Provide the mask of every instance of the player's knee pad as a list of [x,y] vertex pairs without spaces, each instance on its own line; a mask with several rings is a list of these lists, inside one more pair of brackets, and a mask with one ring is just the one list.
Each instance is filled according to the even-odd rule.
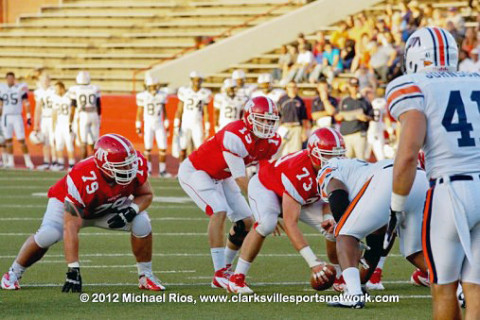
[[131,230],[133,235],[138,238],[143,238],[148,236],[152,231],[152,229],[149,217],[146,213],[141,213],[135,217],[132,222],[132,228]]
[[333,216],[336,222],[338,222],[348,207],[350,203],[349,199],[348,198],[348,192],[344,190],[340,189],[333,191],[329,196],[329,202],[332,213]]
[[34,236],[35,241],[38,246],[44,249],[48,248],[63,238],[63,226],[60,224],[43,224]]
[[277,221],[270,220],[266,220],[255,224],[254,229],[255,227],[256,232],[260,234],[261,236],[266,237],[274,232],[277,224]]
[[242,245],[244,240],[248,233],[248,231],[243,220],[238,220],[240,221],[234,222],[233,229],[234,234],[233,235],[229,233],[228,238],[231,243],[237,246],[241,246]]
[[366,237],[366,242],[370,249],[365,251],[364,256],[364,257],[367,261],[368,262],[374,262],[378,263],[378,261],[384,252],[383,247],[384,233],[379,233],[381,234],[371,234]]

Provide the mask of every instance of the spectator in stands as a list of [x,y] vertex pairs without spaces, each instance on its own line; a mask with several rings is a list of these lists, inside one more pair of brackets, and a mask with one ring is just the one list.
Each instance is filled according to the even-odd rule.
[[430,26],[436,26],[444,28],[446,27],[446,21],[444,12],[437,8],[435,9],[434,10],[432,16],[432,24],[431,22]]
[[294,44],[290,44],[286,46],[289,54],[290,59],[288,63],[289,64],[284,65],[284,69],[282,71],[282,80],[279,82],[283,85],[288,82],[287,79],[290,74],[296,66],[295,63],[297,59],[298,53],[298,49],[296,45]]
[[415,1],[410,1],[408,4],[408,8],[409,8],[411,12],[411,16],[409,20],[409,24],[414,25],[416,30],[422,23],[423,16],[423,12],[420,8],[418,2],[414,0]]
[[457,7],[451,7],[448,9],[446,21],[448,22],[452,22],[454,25],[460,36],[464,36],[466,31],[465,26],[465,21],[463,17],[460,12],[459,12]]
[[360,91],[367,87],[371,87],[375,89],[376,89],[377,85],[377,79],[374,72],[370,69],[364,64],[362,64],[358,70],[354,73],[354,75],[359,81],[359,87]]
[[384,34],[380,34],[378,39],[379,43],[376,42],[372,42],[371,56],[370,61],[370,66],[375,72],[379,78],[379,80],[385,83],[388,81],[388,77],[390,69],[394,66],[394,64],[397,54],[391,43],[388,42],[387,38]]
[[331,84],[334,77],[338,74],[343,71],[343,64],[340,55],[340,50],[333,47],[329,41],[326,41],[325,46],[325,50],[322,57],[323,61],[322,64],[318,64],[313,70],[311,74],[309,79],[310,83],[314,83],[318,81],[321,74],[327,77],[327,81]]
[[333,124],[333,116],[336,112],[338,101],[333,97],[329,93],[330,87],[325,78],[321,78],[317,85],[317,96],[313,99],[312,103],[311,116],[314,123],[313,129],[316,129],[326,127],[331,127]]
[[330,37],[330,41],[332,45],[338,48],[342,48],[346,46],[346,42],[348,38],[348,26],[346,22],[342,20],[339,24],[338,28],[334,31],[332,33]]
[[346,148],[346,156],[349,158],[365,159],[366,141],[366,134],[369,122],[373,117],[373,110],[371,104],[360,94],[359,87],[359,82],[357,78],[350,78],[348,87],[349,95],[342,100],[338,109],[338,112],[335,116],[335,120],[341,122],[340,131],[344,137]]
[[291,81],[286,85],[287,94],[278,100],[278,105],[281,116],[278,132],[282,137],[282,142],[281,155],[285,155],[289,153],[301,150],[303,141],[306,141],[308,132],[310,128],[310,123],[308,119],[307,112],[304,101],[298,94],[298,88],[295,81]]
[[323,62],[323,58],[324,46],[325,48],[324,43],[318,42],[316,42],[313,50],[312,51],[313,54],[315,59],[315,65],[322,64]]
[[280,50],[280,55],[278,60],[278,64],[277,68],[274,69],[272,73],[273,79],[276,82],[280,81],[283,77],[283,72],[288,69],[288,66],[292,61],[291,53],[289,52],[287,46],[283,44]]
[[465,37],[462,42],[461,47],[461,49],[466,51],[470,56],[470,53],[473,49],[477,47],[477,36],[475,30],[475,28],[469,27],[471,28],[467,28],[465,33]]
[[422,8],[423,14],[422,22],[421,23],[421,27],[432,26],[434,25],[434,21],[433,16],[434,9],[431,3],[427,3],[429,4],[423,4]]
[[345,43],[345,45],[341,50],[341,57],[343,64],[344,69],[350,69],[354,58],[355,56],[355,43],[352,39],[347,39]]
[[371,41],[369,35],[365,33],[361,36],[361,41],[356,43],[355,48],[355,56],[352,62],[351,69],[350,67],[350,72],[354,73],[358,68],[361,64],[369,65],[370,57],[369,49]]
[[368,34],[366,35],[371,36],[371,30],[359,17],[355,17],[354,20],[354,26],[348,30],[348,38],[354,40],[355,42],[359,42],[360,41],[363,34]]
[[315,59],[312,52],[309,49],[306,43],[304,43],[299,45],[299,53],[295,64],[290,71],[285,80],[284,83],[289,83],[292,79],[298,83],[303,82],[303,80],[307,78],[315,62]]
[[307,42],[307,41],[305,37],[304,33],[300,33],[297,35],[296,44],[297,46],[300,50],[300,45],[308,43]]
[[324,45],[326,40],[324,32],[319,30],[319,31],[316,32],[315,37],[315,41],[314,43],[315,45],[318,44]]
[[[473,72],[476,71],[475,66],[475,62],[470,58],[468,53],[467,51],[462,49],[459,53],[459,62],[458,67],[459,71],[469,72]],[[477,56],[478,58],[478,53],[477,49],[473,49],[471,52],[475,51],[476,54],[477,52]]]
[[445,29],[450,32],[459,46],[460,46],[463,38],[461,34],[458,31],[453,22],[454,21],[447,21],[446,24]]

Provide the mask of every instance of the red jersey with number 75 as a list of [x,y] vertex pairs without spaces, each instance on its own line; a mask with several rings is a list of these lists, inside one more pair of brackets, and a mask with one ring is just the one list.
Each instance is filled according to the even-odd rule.
[[136,178],[127,185],[120,185],[111,180],[107,180],[95,163],[93,156],[81,161],[75,165],[69,173],[49,189],[48,194],[48,198],[55,198],[62,202],[69,201],[79,207],[84,208],[84,219],[93,219],[101,217],[111,212],[112,210],[123,206],[128,199],[130,195],[134,194],[135,190],[146,182],[148,176],[147,161],[137,150],[138,164],[138,169]]
[[288,154],[275,161],[261,162],[258,176],[261,183],[268,189],[272,191],[281,198],[285,192],[302,205],[312,203],[320,199],[317,189],[316,178],[317,172],[313,166],[307,150],[302,150],[297,152]]
[[271,139],[254,139],[251,133],[246,126],[243,120],[238,120],[230,123],[203,144],[188,157],[195,169],[205,171],[214,179],[220,180],[225,179],[231,176],[228,166],[223,156],[223,152],[228,152],[236,156],[243,158],[246,166],[255,164],[260,160],[268,160],[277,152],[281,142],[280,136],[276,134]]

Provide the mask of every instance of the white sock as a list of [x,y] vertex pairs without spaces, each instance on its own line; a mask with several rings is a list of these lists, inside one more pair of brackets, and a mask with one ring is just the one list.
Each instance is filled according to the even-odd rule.
[[233,250],[226,246],[225,249],[225,261],[226,265],[231,265],[236,256],[238,252],[238,250]]
[[150,275],[153,273],[152,270],[152,263],[151,261],[149,262],[137,262],[137,266],[138,274],[139,276],[146,275],[146,274]]
[[4,151],[2,154],[2,161],[4,165],[6,165],[8,161],[8,158],[6,153]]
[[7,161],[8,165],[13,167],[14,165],[14,158],[13,154],[7,154]]
[[235,271],[235,274],[242,274],[246,275],[251,265],[251,262],[246,261],[241,258],[239,258],[237,264]]
[[68,164],[69,162],[69,166],[73,166],[75,164],[75,160],[73,159],[69,159]]
[[64,158],[62,157],[60,158],[58,158],[58,163],[63,166],[64,164]]
[[360,274],[358,269],[354,267],[351,267],[344,270],[343,271],[343,277],[345,281],[347,287],[348,293],[354,295],[358,294],[362,294],[361,285]]
[[336,278],[339,279],[341,277],[342,273],[342,272],[341,268],[339,264],[333,264],[334,267],[336,271]]
[[382,269],[383,270],[384,263],[386,259],[386,257],[384,256],[382,256],[379,261],[377,267],[378,268]]
[[151,162],[149,161],[147,161],[147,168],[150,173],[152,170]]
[[50,164],[50,159],[48,155],[44,155],[43,160],[43,162],[48,164],[49,162]]
[[166,171],[166,163],[164,162],[160,162],[159,165],[159,171],[160,173]]
[[219,247],[215,248],[211,248],[211,254],[214,267],[214,270],[217,271],[223,268],[225,268],[225,248],[223,247]]
[[26,271],[26,268],[22,266],[15,261],[14,261],[12,265],[10,270],[16,275],[18,279],[20,279],[25,271]]
[[24,154],[24,158],[25,164],[27,167],[33,167],[33,163],[32,162],[29,154]]

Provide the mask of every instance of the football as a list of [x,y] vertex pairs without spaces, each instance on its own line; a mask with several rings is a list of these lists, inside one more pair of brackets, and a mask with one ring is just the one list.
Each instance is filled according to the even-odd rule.
[[329,289],[333,284],[335,280],[336,276],[336,271],[334,266],[330,264],[326,264],[324,268],[328,269],[330,271],[331,275],[325,274],[325,276],[329,279],[327,280],[323,279],[319,274],[324,271],[321,271],[317,273],[312,272],[311,275],[310,281],[311,285],[312,288],[318,291],[321,291]]

